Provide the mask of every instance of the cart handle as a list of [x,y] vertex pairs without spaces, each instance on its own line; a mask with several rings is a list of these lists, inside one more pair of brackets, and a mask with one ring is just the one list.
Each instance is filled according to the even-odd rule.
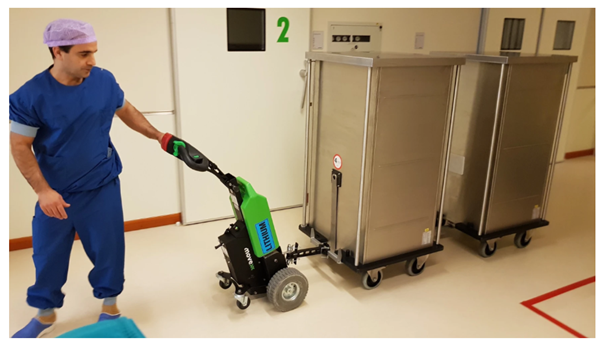
[[163,150],[172,155],[185,162],[188,167],[197,171],[202,172],[208,171],[211,163],[204,155],[184,140],[172,135],[173,134],[165,133],[161,141],[161,146]]

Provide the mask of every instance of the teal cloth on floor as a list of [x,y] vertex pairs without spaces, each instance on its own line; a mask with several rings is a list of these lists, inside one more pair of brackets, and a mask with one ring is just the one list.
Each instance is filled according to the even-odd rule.
[[118,319],[103,321],[76,329],[61,335],[57,338],[145,338],[145,337],[136,325],[130,318],[122,317]]

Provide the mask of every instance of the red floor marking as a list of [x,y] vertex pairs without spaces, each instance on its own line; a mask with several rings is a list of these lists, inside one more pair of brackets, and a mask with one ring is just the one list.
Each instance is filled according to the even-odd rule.
[[578,288],[595,282],[595,276],[556,290],[532,299],[522,302],[521,304],[536,313],[558,326],[579,338],[586,338],[585,336],[564,324],[549,315],[538,309],[534,307],[534,305],[570,291],[574,290]]

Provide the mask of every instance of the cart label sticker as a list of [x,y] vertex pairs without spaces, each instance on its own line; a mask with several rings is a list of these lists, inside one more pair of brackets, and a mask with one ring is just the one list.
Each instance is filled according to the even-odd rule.
[[424,232],[422,238],[422,245],[430,244],[431,243],[431,239],[432,233],[428,227]]
[[535,205],[534,210],[533,208],[532,219],[539,219],[540,217],[540,209],[539,205]]
[[272,232],[268,219],[266,219],[261,222],[255,225],[256,229],[259,234],[259,239],[261,247],[263,254],[267,254],[273,250],[274,248]]
[[251,270],[253,270],[255,269],[253,263],[253,261],[249,250],[246,246],[246,248],[244,248],[244,251],[249,264]]
[[341,156],[338,154],[336,154],[333,158],[333,163],[334,167],[336,170],[340,170],[342,168],[342,164],[343,165]]

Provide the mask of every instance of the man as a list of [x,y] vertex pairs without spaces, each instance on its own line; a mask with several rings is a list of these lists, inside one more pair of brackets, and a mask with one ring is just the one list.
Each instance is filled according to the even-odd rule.
[[10,96],[11,149],[16,165],[38,196],[32,225],[33,259],[36,270],[36,283],[27,290],[27,304],[39,310],[38,315],[12,337],[36,338],[50,331],[56,320],[55,308],[62,308],[64,296],[61,290],[67,279],[69,259],[76,232],[79,236],[86,253],[94,266],[88,277],[95,297],[103,300],[99,321],[118,318],[120,314],[115,298],[124,290],[124,223],[119,180],[122,164],[109,135],[114,113],[128,126],[148,138],[160,141],[163,134],[156,129],[124,98],[124,94],[111,72],[97,67],[94,55],[98,49],[94,31],[90,24],[74,20],[60,19],[49,24],[44,33],[44,42],[49,48],[54,62],[52,66],[34,77]]

